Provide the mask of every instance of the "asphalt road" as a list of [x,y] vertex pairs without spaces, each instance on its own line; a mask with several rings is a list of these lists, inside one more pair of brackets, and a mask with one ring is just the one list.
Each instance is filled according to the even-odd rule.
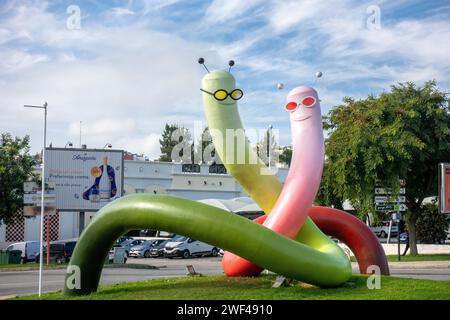
[[[222,274],[220,258],[198,258],[196,259],[130,259],[128,263],[139,264],[148,264],[159,267],[156,269],[116,268],[104,268],[100,279],[101,284],[112,284],[124,282],[130,282],[156,278],[173,277],[185,276],[187,273],[186,265],[193,265],[196,271],[203,274],[208,275]],[[13,271],[0,271],[0,296],[23,295],[34,294],[38,292],[38,270],[27,271],[15,270]],[[65,269],[55,269],[53,270],[44,270],[43,275],[43,292],[53,292],[63,289],[65,274]]]
[[[106,268],[102,271],[101,284],[113,284],[123,282],[139,281],[148,279],[168,277],[177,277],[187,275],[186,265],[193,265],[196,271],[203,274],[208,275],[222,274],[222,271],[220,258],[198,258],[194,259],[130,259],[129,263],[148,264],[159,267],[159,269]],[[442,280],[450,281],[450,261],[435,261],[437,262],[391,263],[391,274],[395,276],[421,279]],[[30,271],[0,271],[0,296],[25,295],[37,293],[38,287],[38,270]],[[43,276],[43,292],[49,292],[61,290],[63,286],[65,273],[65,269],[57,269],[55,270],[45,270]],[[354,273],[358,273],[357,265],[353,264]]]

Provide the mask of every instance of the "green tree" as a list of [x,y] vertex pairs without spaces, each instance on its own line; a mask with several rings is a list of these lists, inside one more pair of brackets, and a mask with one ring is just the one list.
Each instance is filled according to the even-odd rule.
[[417,255],[416,223],[421,213],[423,198],[437,195],[437,163],[450,160],[450,145],[449,140],[450,126],[449,100],[446,93],[439,91],[434,81],[430,81],[419,87],[409,82],[392,86],[390,92],[385,92],[377,97],[371,95],[361,101],[346,97],[343,104],[331,110],[326,119],[326,128],[331,132],[326,142],[326,150],[329,162],[329,173],[337,195],[343,199],[348,199],[359,212],[373,212],[374,208],[373,199],[375,186],[391,187],[397,193],[399,189],[398,178],[407,179],[406,194],[406,204],[408,208],[406,220],[410,236],[411,255]]
[[257,153],[260,159],[267,165],[269,165],[269,158],[272,166],[274,163],[274,152],[276,152],[277,146],[276,141],[271,129],[267,129],[263,137],[257,146]]
[[279,156],[279,161],[289,166],[290,166],[291,161],[292,157],[292,147],[290,146],[284,146],[280,155]]
[[446,231],[448,227],[445,214],[439,212],[438,207],[435,202],[430,204],[427,204],[422,207],[422,214],[418,217],[417,222],[417,239],[422,243],[440,243],[444,241],[446,237]]
[[[215,148],[213,144],[211,135],[208,127],[205,127],[199,140],[196,145],[195,150],[195,155],[194,159],[200,160],[204,162],[206,162],[214,159],[216,156]],[[205,159],[204,155],[208,156]]]
[[335,187],[333,179],[330,173],[329,165],[329,161],[325,160],[324,166],[323,173],[320,186],[315,202],[318,205],[336,208],[337,209],[343,209],[343,204],[344,200]]
[[[170,125],[166,123],[165,128],[159,141],[160,143],[161,157],[160,155],[159,161],[172,162],[172,153],[173,149],[177,146],[182,147],[186,145],[192,146],[192,139],[188,129],[178,125],[174,124]],[[179,156],[183,158],[183,152],[184,151],[180,150]]]
[[17,137],[13,138],[10,133],[2,133],[0,140],[0,223],[11,223],[19,208],[23,207],[23,183],[32,177],[33,166],[35,162],[29,154],[29,135],[23,138]]

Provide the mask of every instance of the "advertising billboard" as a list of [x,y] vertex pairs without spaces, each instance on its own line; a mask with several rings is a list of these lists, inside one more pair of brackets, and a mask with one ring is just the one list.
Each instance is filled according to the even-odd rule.
[[105,205],[123,195],[123,174],[124,170],[123,161],[123,150],[81,149],[46,148],[46,155],[45,167],[46,175],[46,182],[54,183],[55,188],[56,208],[61,211],[97,211]]
[[440,163],[439,166],[439,207],[441,212],[446,213],[450,213],[450,163]]

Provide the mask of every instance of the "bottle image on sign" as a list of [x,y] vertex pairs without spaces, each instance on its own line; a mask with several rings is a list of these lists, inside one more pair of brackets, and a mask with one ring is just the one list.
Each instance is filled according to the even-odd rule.
[[99,187],[100,199],[104,201],[109,201],[111,197],[111,182],[108,173],[108,166],[107,162],[109,158],[105,157],[103,159],[102,174],[100,178],[99,185]]
[[117,192],[115,177],[115,171],[113,167],[108,164],[108,157],[104,156],[102,159],[103,164],[99,166],[95,166],[91,168],[91,176],[95,178],[94,184],[88,189],[83,193],[83,199],[92,202],[107,202],[116,196]]

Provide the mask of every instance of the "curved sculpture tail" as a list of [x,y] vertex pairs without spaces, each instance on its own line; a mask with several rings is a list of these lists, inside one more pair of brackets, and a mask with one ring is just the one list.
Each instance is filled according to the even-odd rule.
[[[319,251],[306,245],[287,238],[254,222],[223,210],[193,201],[171,196],[139,194],[123,197],[102,208],[84,231],[77,244],[67,270],[64,293],[68,295],[83,295],[96,291],[106,255],[117,238],[129,230],[147,228],[167,231],[188,236],[232,252],[262,267],[287,277],[323,287],[337,286],[347,281],[351,275],[351,265],[344,252],[334,245]],[[79,281],[72,281],[74,274],[78,270]]]
[[322,231],[328,235],[338,239],[348,246],[353,252],[358,263],[361,274],[371,273],[368,268],[372,266],[378,266],[382,275],[389,275],[389,265],[383,248],[378,239],[369,227],[356,217],[344,211],[328,207],[314,206],[309,210],[309,215],[313,221]]
[[[375,266],[379,268],[382,275],[390,275],[389,267],[385,253],[379,241],[373,232],[367,226],[354,216],[344,211],[328,207],[314,206],[309,210],[308,215],[321,231],[341,241],[349,247],[354,254],[359,266],[361,275],[371,273],[369,267]],[[222,264],[225,273],[229,276],[257,276],[263,269],[246,260],[239,258],[238,256],[229,254],[224,256]],[[262,225],[268,216],[265,215],[253,220]],[[296,238],[297,241],[302,241],[302,233],[299,233]]]

